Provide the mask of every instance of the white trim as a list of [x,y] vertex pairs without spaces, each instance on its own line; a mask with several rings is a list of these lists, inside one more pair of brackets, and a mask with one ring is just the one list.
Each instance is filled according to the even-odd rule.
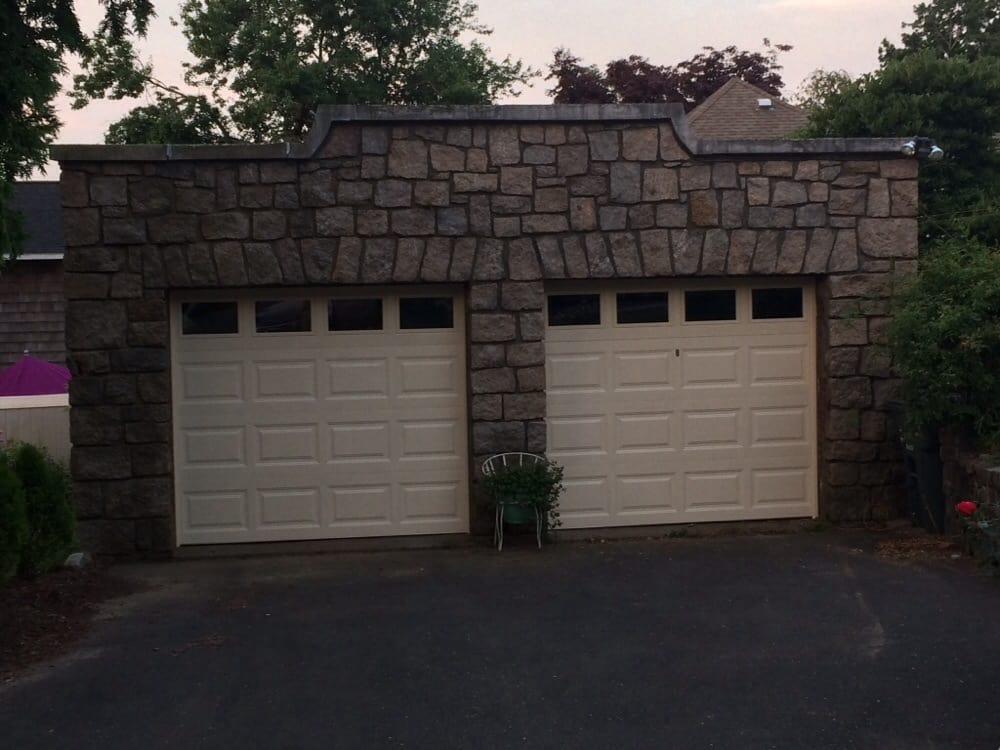
[[58,406],[69,406],[69,396],[67,392],[66,394],[49,394],[37,395],[0,397],[0,410],[13,409],[21,409],[40,408]]
[[16,260],[37,261],[59,261],[64,259],[64,253],[60,252],[53,252],[51,253],[25,253],[17,256]]

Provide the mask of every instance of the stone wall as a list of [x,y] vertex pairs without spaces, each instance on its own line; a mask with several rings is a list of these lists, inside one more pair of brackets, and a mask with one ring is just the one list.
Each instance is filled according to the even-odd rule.
[[405,122],[334,123],[313,155],[303,158],[260,158],[251,146],[189,151],[191,158],[152,158],[150,148],[60,151],[66,237],[67,347],[75,378],[71,389],[74,487],[84,537],[97,548],[125,551],[173,547],[170,402],[167,302],[171,288],[448,282],[465,285],[469,301],[470,416],[473,465],[492,451],[545,449],[544,280],[681,276],[755,276],[808,274],[819,279],[820,433],[821,512],[834,520],[890,515],[900,502],[895,449],[886,432],[885,405],[897,387],[884,344],[890,294],[896,279],[913,271],[917,254],[916,162],[873,147],[864,155],[809,154],[807,148],[746,146],[745,153],[692,156],[682,121],[558,121],[542,122]]

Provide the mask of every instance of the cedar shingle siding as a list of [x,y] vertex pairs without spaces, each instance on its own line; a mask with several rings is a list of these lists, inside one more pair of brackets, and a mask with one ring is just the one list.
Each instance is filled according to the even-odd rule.
[[[0,368],[8,366],[20,358],[25,351],[38,358],[61,364],[65,361],[64,329],[65,307],[63,288],[62,256],[64,248],[59,182],[32,182],[15,184],[12,206],[22,213],[26,236],[21,257],[0,272]],[[50,257],[43,260],[35,258],[42,255]]]

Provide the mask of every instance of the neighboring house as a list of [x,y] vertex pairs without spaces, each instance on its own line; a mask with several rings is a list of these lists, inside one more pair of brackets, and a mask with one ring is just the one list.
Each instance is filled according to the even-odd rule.
[[479,502],[478,468],[490,454],[506,451],[544,452],[566,469],[560,518],[567,529],[824,516],[836,520],[891,516],[902,501],[897,441],[885,424],[898,385],[883,350],[892,287],[917,268],[916,160],[902,156],[903,139],[700,142],[690,137],[683,108],[676,105],[449,107],[322,107],[304,144],[212,146],[57,146],[69,254],[67,344],[72,371],[72,473],[80,539],[90,548],[122,553],[204,544],[470,533],[493,525]]
[[23,223],[27,236],[21,256],[0,272],[0,369],[13,364],[26,352],[37,358],[60,364],[65,362],[64,328],[65,308],[63,285],[63,257],[65,245],[63,235],[59,182],[24,182],[15,184],[12,205],[23,214]]
[[738,78],[732,78],[688,114],[688,123],[692,133],[698,138],[731,140],[740,139],[772,139],[787,138],[808,125],[808,115],[804,110],[788,103],[757,87]]

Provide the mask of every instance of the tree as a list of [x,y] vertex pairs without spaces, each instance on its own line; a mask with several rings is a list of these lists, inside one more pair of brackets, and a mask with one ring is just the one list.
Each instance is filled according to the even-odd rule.
[[195,62],[186,65],[185,83],[202,93],[192,94],[158,80],[151,66],[139,60],[133,41],[98,59],[91,59],[86,73],[76,80],[77,106],[98,97],[123,98],[156,91],[157,102],[111,126],[109,138],[165,138],[180,134],[206,140],[224,140],[231,137],[252,141],[299,139],[310,129],[318,105],[333,103],[421,104],[486,103],[515,90],[536,73],[511,57],[495,61],[478,38],[492,31],[476,21],[477,5],[467,0],[263,0],[184,0],[179,20]]
[[804,109],[811,111],[821,108],[833,96],[839,93],[852,84],[853,80],[845,70],[833,70],[817,69],[805,80],[801,83],[792,98],[793,102]]
[[879,70],[829,92],[821,105],[812,110],[806,135],[814,137],[894,137],[921,135],[933,138],[947,154],[943,162],[925,165],[921,172],[921,201],[924,230],[936,236],[952,227],[953,219],[983,212],[983,201],[990,203],[1000,194],[1000,158],[995,147],[995,134],[1000,131],[1000,58],[986,57],[973,61],[963,58],[945,59],[928,50],[911,54],[898,61],[890,60]]
[[[65,70],[63,58],[66,53],[87,54],[88,42],[81,30],[75,14],[72,0],[0,0],[0,53],[4,62],[0,72],[0,268],[19,253],[24,236],[20,218],[8,207],[14,179],[29,177],[34,169],[43,167],[47,159],[47,149],[60,127],[53,102],[59,91],[59,77]],[[144,30],[152,11],[150,0],[103,0],[105,15],[95,35],[112,47],[131,30]]]
[[911,54],[923,51],[932,51],[936,56],[946,59],[961,57],[973,60],[983,56],[1000,56],[1000,0],[933,0],[920,3],[914,7],[915,19],[912,23],[904,23],[902,28],[911,30],[902,34],[901,46],[894,45],[887,40],[883,41],[880,51],[880,59],[884,62],[901,59]]
[[748,51],[731,46],[721,49],[706,47],[697,55],[671,66],[655,65],[642,56],[635,55],[611,61],[603,72],[595,66],[583,64],[579,58],[566,49],[557,49],[548,70],[547,80],[555,81],[548,92],[556,103],[602,103],[681,102],[689,109],[698,105],[731,78],[738,77],[776,96],[780,95],[783,84],[778,56],[792,49],[790,45],[773,45],[765,38],[763,51]]
[[134,108],[128,114],[110,125],[105,135],[105,142],[109,144],[152,143],[173,143],[196,144],[221,143],[232,141],[224,114],[203,96],[170,97],[157,92],[154,103]]

